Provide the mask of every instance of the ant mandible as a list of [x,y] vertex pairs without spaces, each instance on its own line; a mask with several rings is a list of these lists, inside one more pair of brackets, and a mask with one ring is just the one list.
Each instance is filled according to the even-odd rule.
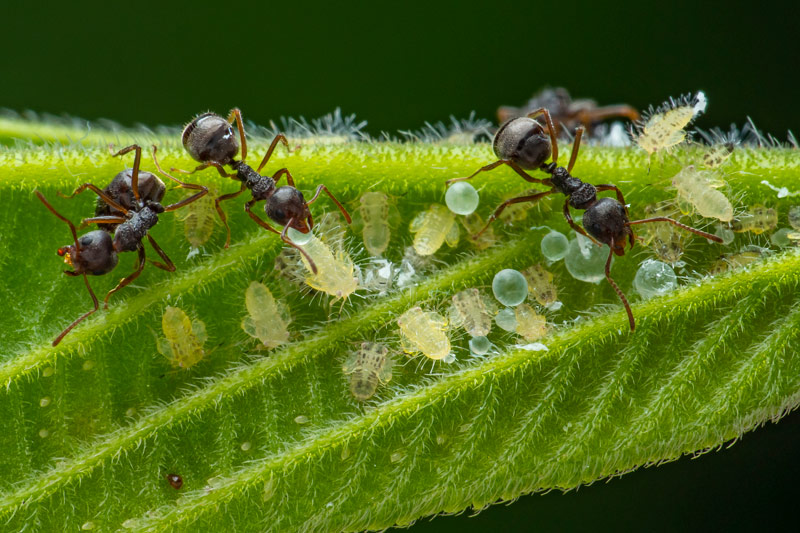
[[[108,308],[108,301],[111,295],[129,284],[140,275],[145,265],[146,257],[142,241],[146,236],[152,247],[166,264],[151,260],[154,266],[171,272],[176,269],[173,263],[148,232],[158,221],[158,214],[178,209],[204,196],[209,191],[205,186],[185,183],[167,175],[181,187],[200,191],[192,196],[174,204],[163,206],[160,201],[164,194],[165,184],[152,173],[143,173],[146,196],[140,191],[139,169],[141,157],[141,146],[131,145],[111,155],[120,156],[135,150],[134,167],[119,173],[104,191],[92,183],[84,183],[66,198],[71,198],[87,189],[92,190],[107,207],[110,214],[102,214],[83,220],[80,227],[95,223],[103,229],[95,230],[78,237],[76,228],[71,221],[62,215],[49,203],[41,192],[34,191],[38,198],[54,215],[68,225],[72,234],[74,244],[61,247],[56,251],[73,270],[64,270],[65,274],[71,276],[83,276],[85,284],[94,304],[93,308],[79,317],[57,336],[51,345],[56,346],[76,326],[99,309],[99,303],[88,281],[87,275],[103,275],[112,271],[117,265],[119,252],[136,251],[139,259],[136,269],[108,292],[104,300],[104,308]],[[104,212],[103,206],[98,204],[96,212]],[[154,162],[157,148],[153,145]]]
[[[279,235],[285,243],[297,249],[305,256],[314,274],[318,274],[316,264],[304,250],[287,237],[288,227],[307,234],[313,227],[313,218],[308,208],[324,190],[340,210],[349,224],[351,220],[349,213],[324,185],[319,185],[313,197],[307,203],[300,191],[295,188],[294,180],[288,169],[282,168],[271,177],[260,174],[280,141],[291,152],[286,138],[282,133],[275,136],[259,166],[255,170],[246,163],[247,147],[240,109],[236,108],[231,111],[227,120],[217,114],[209,112],[201,114],[189,123],[182,132],[182,142],[185,149],[200,165],[190,172],[174,168],[170,170],[189,174],[210,167],[215,167],[221,176],[231,178],[241,182],[240,191],[222,195],[215,199],[215,207],[227,230],[226,249],[230,243],[230,230],[224,213],[220,206],[220,201],[236,197],[249,188],[253,197],[245,205],[245,211],[260,226]],[[266,201],[265,212],[272,221],[284,228],[281,232],[275,229],[251,210],[252,206],[261,200]],[[282,175],[286,175],[288,186],[276,186]],[[232,126],[235,119],[238,130],[239,143],[234,134]],[[235,171],[231,173],[225,172],[223,165],[228,165]],[[241,145],[241,160],[235,160]]]
[[[613,254],[624,256],[626,239],[633,248],[635,237],[631,226],[654,222],[666,222],[716,242],[723,242],[719,237],[685,225],[665,216],[633,221],[629,220],[627,207],[622,193],[618,187],[609,184],[592,185],[570,175],[575,163],[584,127],[577,128],[569,162],[566,168],[557,165],[558,149],[554,126],[549,111],[544,108],[538,108],[525,117],[513,118],[500,127],[493,140],[493,149],[499,160],[481,168],[469,176],[447,180],[447,184],[470,179],[480,173],[505,165],[509,166],[526,181],[551,186],[550,190],[507,200],[498,206],[478,235],[482,233],[502,212],[508,205],[527,202],[535,202],[554,193],[560,193],[566,196],[563,213],[569,225],[577,232],[589,238],[597,245],[607,244],[610,248],[609,255],[605,265],[605,276],[621,300],[628,315],[631,331],[635,330],[635,322],[628,300],[610,275],[610,265]],[[578,226],[571,216],[569,207],[585,211],[582,227]],[[540,169],[552,176],[545,179],[534,178],[524,171]],[[598,199],[597,192],[614,191],[617,199],[606,197]],[[546,134],[543,126],[534,119],[540,115],[544,116],[548,130]],[[552,154],[552,163],[545,162]]]

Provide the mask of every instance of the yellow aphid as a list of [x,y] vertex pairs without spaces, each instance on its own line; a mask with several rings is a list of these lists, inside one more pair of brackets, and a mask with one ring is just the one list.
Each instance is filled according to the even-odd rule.
[[685,127],[701,112],[705,110],[706,104],[705,94],[700,91],[691,102],[685,97],[676,102],[672,100],[662,105],[659,111],[651,115],[647,121],[639,127],[639,133],[634,137],[638,145],[647,152],[649,156],[657,152],[666,150],[683,142],[686,137]]
[[373,396],[379,383],[388,382],[392,376],[392,362],[388,355],[388,348],[384,345],[379,343],[363,342],[358,350],[350,356],[343,366],[344,373],[350,375],[350,391],[356,399],[363,401]]
[[404,351],[409,354],[414,354],[420,352],[431,359],[438,360],[445,358],[451,351],[450,341],[446,331],[447,321],[444,317],[435,312],[423,311],[419,306],[410,309],[400,316],[397,321],[400,328],[401,338]]
[[387,249],[391,236],[390,216],[391,206],[388,195],[382,192],[371,191],[363,193],[359,200],[358,214],[363,225],[361,232],[365,247],[372,256],[379,256]]
[[791,227],[796,230],[800,231],[800,206],[793,206],[789,208],[788,215],[788,221]]
[[285,306],[276,300],[264,284],[252,281],[245,292],[245,302],[249,315],[244,318],[241,325],[243,330],[249,335],[259,340],[266,348],[271,349],[288,342],[289,334],[287,327],[290,321]]
[[712,145],[703,156],[703,166],[707,168],[717,168],[730,158],[735,148],[734,144],[730,142]]
[[749,208],[746,214],[734,218],[730,223],[730,228],[735,232],[750,232],[756,234],[761,234],[776,227],[778,222],[778,216],[777,211],[773,208],[767,208],[761,205],[757,205]]
[[414,250],[421,256],[433,255],[445,242],[452,247],[458,243],[459,237],[459,229],[455,219],[455,215],[446,207],[440,204],[432,204],[429,209],[418,214],[411,223],[410,231],[415,234],[413,244]]
[[190,368],[202,360],[205,354],[203,346],[207,338],[206,329],[204,323],[198,319],[191,319],[184,311],[177,307],[167,306],[162,317],[162,329],[164,337],[158,339],[158,351],[168,358],[174,366],[186,369]]
[[725,254],[713,263],[709,271],[710,274],[715,275],[723,273],[729,270],[743,267],[758,260],[763,256],[762,252],[753,250],[745,251],[733,254]]
[[463,327],[466,332],[472,337],[488,335],[491,329],[492,317],[479,290],[475,288],[470,288],[455,294],[452,298],[453,303],[450,314],[453,325]]
[[540,264],[536,264],[522,271],[523,276],[525,277],[528,283],[528,290],[540,305],[545,306],[551,305],[557,301],[558,294],[557,289],[553,281],[553,274],[548,271]]
[[214,198],[216,195],[210,191],[210,193],[191,203],[183,209],[183,213],[180,217],[184,224],[184,233],[187,240],[193,248],[198,248],[206,243],[210,238],[218,219],[218,215],[215,208]]
[[724,194],[714,188],[718,183],[718,177],[714,172],[705,170],[697,170],[694,166],[690,165],[681,170],[672,180],[672,184],[676,187],[679,199],[691,204],[700,215],[726,222],[731,221],[733,217],[733,207]]
[[485,227],[485,221],[478,213],[473,213],[469,215],[458,217],[458,219],[466,231],[468,241],[479,250],[484,250],[496,244],[498,240],[494,232],[493,226],[490,226],[477,237],[473,237]]
[[527,304],[523,303],[514,308],[517,323],[516,328],[516,332],[528,341],[535,341],[545,336],[547,332],[547,326],[545,317],[535,312],[533,308]]
[[[645,242],[655,253],[659,260],[671,264],[677,263],[685,252],[686,246],[693,234],[689,232],[683,231],[672,224],[667,222],[657,222],[640,226],[641,235]],[[677,219],[679,214],[677,210],[672,208],[649,205],[645,207],[646,218],[665,217]]]
[[348,253],[344,249],[341,241],[335,245],[335,251],[317,237],[312,235],[311,239],[302,246],[315,263],[317,268],[317,274],[313,273],[305,257],[301,253],[301,259],[307,270],[304,280],[309,287],[333,296],[336,300],[348,298],[358,287],[358,280],[354,273],[354,264]]

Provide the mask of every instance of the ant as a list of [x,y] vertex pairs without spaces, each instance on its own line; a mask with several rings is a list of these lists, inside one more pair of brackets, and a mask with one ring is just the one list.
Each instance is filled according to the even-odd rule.
[[[118,253],[135,250],[138,254],[138,263],[134,272],[120,281],[117,286],[109,291],[104,300],[104,308],[108,309],[108,301],[111,295],[129,284],[140,275],[144,267],[146,258],[142,240],[146,236],[152,247],[165,263],[150,260],[154,266],[170,272],[176,270],[173,263],[148,232],[158,221],[158,214],[178,209],[204,196],[209,190],[204,186],[182,182],[165,173],[182,188],[200,190],[196,194],[177,203],[165,206],[159,202],[166,188],[159,178],[150,173],[143,173],[145,187],[140,189],[139,170],[141,158],[141,146],[131,145],[115,153],[110,145],[113,158],[135,150],[134,168],[122,171],[104,191],[90,183],[83,183],[70,196],[59,195],[71,198],[87,189],[92,190],[107,205],[109,214],[101,214],[81,221],[80,229],[91,223],[107,229],[94,230],[78,237],[76,228],[71,221],[62,215],[49,203],[41,192],[34,191],[38,198],[54,215],[68,225],[72,234],[74,244],[61,247],[56,251],[73,270],[64,270],[65,275],[82,277],[95,306],[70,324],[51,344],[55,347],[76,326],[99,309],[99,303],[88,281],[87,275],[99,276],[109,273],[118,265]],[[153,157],[157,165],[155,145],[153,147]],[[104,211],[98,204],[97,211]],[[149,197],[143,196],[142,191],[146,192]],[[112,228],[113,234],[106,228]]]
[[[313,218],[308,208],[324,190],[340,210],[349,224],[351,220],[349,213],[324,185],[319,185],[313,197],[306,202],[301,192],[295,188],[294,180],[288,169],[282,168],[271,177],[260,174],[280,141],[291,152],[286,136],[278,133],[271,143],[261,163],[255,170],[246,163],[247,147],[240,109],[234,108],[226,119],[212,112],[203,113],[190,122],[182,132],[182,143],[187,152],[197,161],[203,163],[190,172],[174,168],[170,170],[190,174],[209,167],[215,167],[220,175],[241,182],[240,191],[222,195],[215,199],[215,207],[227,231],[225,247],[229,247],[231,234],[225,214],[219,205],[221,201],[236,197],[249,188],[253,197],[245,205],[245,212],[260,226],[279,235],[283,242],[299,250],[308,261],[313,273],[317,274],[317,266],[304,250],[287,237],[288,228],[292,228],[304,234],[313,229]],[[261,200],[266,201],[265,211],[270,220],[283,227],[282,232],[275,229],[251,210],[252,206]],[[276,186],[282,175],[286,175],[288,186]],[[239,138],[238,143],[232,127],[235,119]],[[228,165],[235,171],[231,173],[225,172],[223,165]],[[241,143],[241,160],[234,159],[240,150]]]
[[[633,248],[635,237],[631,226],[654,222],[668,222],[678,227],[719,243],[723,242],[719,237],[685,225],[666,217],[655,217],[631,222],[624,198],[619,188],[611,184],[593,185],[584,182],[570,174],[574,166],[584,128],[577,128],[569,162],[566,168],[557,165],[558,149],[554,126],[549,111],[544,108],[538,108],[525,117],[513,118],[500,127],[493,140],[493,149],[499,160],[481,168],[469,176],[447,180],[447,184],[472,178],[481,172],[488,171],[503,165],[508,165],[526,181],[551,186],[550,190],[507,200],[496,209],[478,236],[497,218],[508,205],[527,202],[535,202],[554,193],[566,195],[563,211],[565,219],[574,230],[590,239],[600,247],[602,242],[610,247],[609,255],[605,265],[605,276],[621,300],[628,315],[631,331],[635,330],[635,322],[628,300],[610,275],[610,263],[614,254],[621,256],[625,254],[626,238]],[[569,207],[585,211],[582,227],[573,222]],[[545,179],[534,178],[524,171],[540,169],[552,176]],[[606,197],[598,199],[597,192],[614,191],[617,199]],[[544,114],[548,132],[535,118]],[[552,154],[552,163],[545,162]]]

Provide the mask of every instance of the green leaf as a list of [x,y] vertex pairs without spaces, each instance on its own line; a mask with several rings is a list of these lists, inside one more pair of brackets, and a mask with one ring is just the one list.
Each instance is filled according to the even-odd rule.
[[[489,336],[497,351],[485,357],[469,356],[465,333],[452,332],[457,362],[448,364],[401,356],[395,318],[416,304],[445,314],[450,295],[465,287],[487,287],[500,268],[523,268],[543,260],[538,245],[545,225],[566,233],[559,197],[532,208],[525,223],[499,231],[503,243],[478,253],[467,243],[437,253],[437,268],[413,286],[381,295],[361,290],[342,306],[283,281],[272,268],[281,243],[247,219],[237,199],[227,205],[234,244],[226,250],[220,225],[201,254],[188,259],[189,246],[174,213],[165,213],[151,233],[179,267],[173,275],[148,266],[132,286],[113,296],[109,311],[99,311],[52,349],[51,339],[91,305],[81,280],[64,277],[55,250],[69,242],[69,231],[31,193],[37,188],[66,216],[76,221],[93,213],[94,199],[86,193],[71,201],[57,196],[88,180],[102,186],[131,161],[109,157],[104,143],[158,140],[164,165],[190,168],[193,164],[169,137],[95,131],[80,144],[25,146],[0,150],[0,294],[7,305],[0,317],[0,417],[0,516],[9,530],[166,530],[355,530],[405,524],[426,515],[483,506],[533,491],[570,487],[720,445],[796,406],[800,392],[799,321],[800,256],[795,249],[778,251],[744,269],[704,277],[714,259],[747,243],[769,246],[768,235],[741,234],[729,248],[695,239],[688,251],[680,289],[663,297],[640,302],[631,285],[637,267],[651,253],[642,246],[615,261],[612,274],[631,300],[638,327],[634,334],[611,286],[584,283],[571,278],[561,262],[551,266],[565,307],[547,317],[561,325],[542,341],[547,351],[520,350],[516,337],[495,328]],[[493,159],[488,145],[365,143],[328,144],[302,141],[303,149],[290,155],[278,150],[266,171],[288,166],[304,193],[323,183],[354,211],[363,190],[383,190],[395,198],[403,222],[394,228],[388,257],[397,262],[412,239],[406,227],[417,212],[443,199],[444,180],[471,172]],[[642,218],[644,205],[675,196],[666,186],[679,167],[671,159],[648,170],[645,156],[634,149],[582,148],[574,174],[589,182],[619,184],[635,218]],[[760,182],[800,190],[800,160],[795,149],[742,149],[727,170],[728,190],[745,205],[764,204],[778,209],[782,228],[791,202]],[[241,330],[245,290],[252,280],[263,281],[291,311],[291,344],[265,353]],[[209,355],[190,370],[174,369],[156,347],[165,306],[178,306],[207,325]],[[364,404],[353,399],[341,364],[365,340],[383,341],[397,353],[393,379]],[[529,186],[504,168],[476,178],[484,218],[508,194],[523,192]],[[101,297],[133,267],[134,254],[124,254],[115,272],[90,281]],[[237,187],[208,170],[191,177],[228,193]],[[5,138],[32,137],[13,122],[0,128]],[[358,234],[348,240],[354,258],[367,267]],[[45,130],[47,142],[81,138],[75,133]],[[184,486],[175,491],[164,477],[181,474]],[[252,140],[253,161],[266,149],[264,140]],[[312,206],[316,216],[333,205],[322,199]],[[678,155],[686,161],[699,156],[693,148]]]

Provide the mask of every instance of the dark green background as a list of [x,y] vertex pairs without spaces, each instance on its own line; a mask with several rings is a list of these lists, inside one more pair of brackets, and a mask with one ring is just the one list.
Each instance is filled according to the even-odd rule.
[[[697,122],[701,127],[741,125],[749,115],[757,125],[784,141],[787,128],[800,133],[797,104],[800,42],[798,17],[775,3],[705,5],[699,1],[682,5],[626,1],[613,4],[470,2],[377,3],[349,4],[286,1],[243,6],[230,2],[193,2],[190,7],[164,2],[34,4],[4,1],[1,8],[0,107],[115,120],[125,124],[181,124],[200,111],[211,109],[221,113],[238,105],[248,118],[262,124],[282,116],[318,117],[338,107],[368,121],[370,133],[422,127],[424,121],[446,120],[451,114],[464,118],[472,110],[491,120],[499,104],[519,105],[542,85],[565,86],[577,97],[592,97],[605,104],[625,102],[640,108],[701,88],[709,97],[708,113]],[[743,530],[793,527],[800,475],[800,417],[796,414],[747,436],[731,449],[654,468],[568,493],[525,497],[511,507],[493,507],[477,517],[440,518],[416,525],[416,531],[553,530]]]

